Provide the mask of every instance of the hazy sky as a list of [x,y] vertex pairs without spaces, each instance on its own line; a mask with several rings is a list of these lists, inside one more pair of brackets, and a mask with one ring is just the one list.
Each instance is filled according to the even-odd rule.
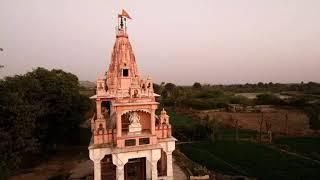
[[0,63],[6,66],[0,70],[1,76],[25,73],[38,66],[49,68],[60,68],[78,75],[79,79],[94,81],[107,70],[110,62],[111,51],[115,40],[115,28],[117,21],[117,13],[124,7],[133,18],[128,25],[129,36],[134,49],[140,73],[145,76],[149,75],[157,82],[163,81],[181,84],[191,84],[196,81],[203,83],[226,84],[230,83],[280,82],[320,81],[320,0],[157,0],[20,0],[0,0],[0,48],[5,49],[0,54]]

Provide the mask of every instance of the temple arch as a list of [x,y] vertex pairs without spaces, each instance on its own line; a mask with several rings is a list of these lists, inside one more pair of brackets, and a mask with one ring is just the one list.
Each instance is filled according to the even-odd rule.
[[141,128],[142,132],[150,132],[151,130],[151,116],[150,112],[149,112],[145,110],[140,109],[138,110],[133,110],[127,111],[121,115],[122,132],[127,133],[129,128],[130,123],[129,118],[130,118],[130,114],[134,112],[137,113],[140,118],[140,120]]

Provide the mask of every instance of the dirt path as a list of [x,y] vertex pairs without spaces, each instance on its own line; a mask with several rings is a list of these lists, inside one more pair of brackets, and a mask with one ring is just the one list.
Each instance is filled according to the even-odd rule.
[[187,177],[180,167],[175,163],[175,159],[173,159],[173,174],[174,178],[172,179],[177,180],[185,180],[189,179]]
[[[61,177],[63,180],[63,177],[67,176],[74,167],[78,167],[80,165],[87,164],[88,160],[89,160],[87,147],[80,147],[78,148],[66,149],[56,154],[51,156],[49,159],[45,160],[34,168],[26,169],[20,173],[11,177],[10,176],[10,180],[46,180],[53,177]],[[174,180],[187,180],[188,178],[179,166],[175,163],[174,159],[173,166]]]

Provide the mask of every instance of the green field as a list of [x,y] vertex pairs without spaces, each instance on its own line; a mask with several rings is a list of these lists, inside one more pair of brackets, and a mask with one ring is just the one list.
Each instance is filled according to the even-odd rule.
[[220,172],[224,174],[243,175],[251,177],[256,177],[260,179],[291,179],[289,180],[298,179],[320,179],[319,173],[320,169],[320,164],[313,161],[307,160],[293,155],[287,154],[276,149],[264,145],[242,141],[238,142],[232,141],[218,141],[214,143],[208,142],[203,142],[188,144],[182,144],[178,146],[182,152],[192,160],[207,167],[208,169]]
[[304,155],[313,159],[320,160],[320,137],[287,137],[285,138],[279,138],[274,140],[274,143],[289,150],[290,151],[299,153]]
[[183,115],[183,114],[170,111],[168,114],[170,117],[170,123],[173,127],[186,126],[190,126],[188,127],[196,125],[198,122],[194,120],[193,120],[185,115]]
[[[170,122],[174,129],[173,130],[177,132],[178,131],[184,133],[184,131],[183,130],[191,128],[196,126],[196,125],[200,124],[200,121],[191,119],[185,115],[181,114],[182,113],[169,112],[170,120]],[[235,133],[236,135],[235,129],[221,126],[216,128],[215,129],[215,135],[220,139],[235,139]],[[252,139],[257,137],[259,133],[258,132],[254,130],[244,129],[239,129],[238,132],[239,139]]]

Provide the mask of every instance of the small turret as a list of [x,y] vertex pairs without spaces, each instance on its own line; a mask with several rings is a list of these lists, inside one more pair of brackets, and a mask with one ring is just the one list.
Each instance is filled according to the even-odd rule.
[[161,124],[165,124],[169,125],[169,116],[168,116],[166,111],[163,109],[165,108],[163,108],[160,115],[160,122]]

